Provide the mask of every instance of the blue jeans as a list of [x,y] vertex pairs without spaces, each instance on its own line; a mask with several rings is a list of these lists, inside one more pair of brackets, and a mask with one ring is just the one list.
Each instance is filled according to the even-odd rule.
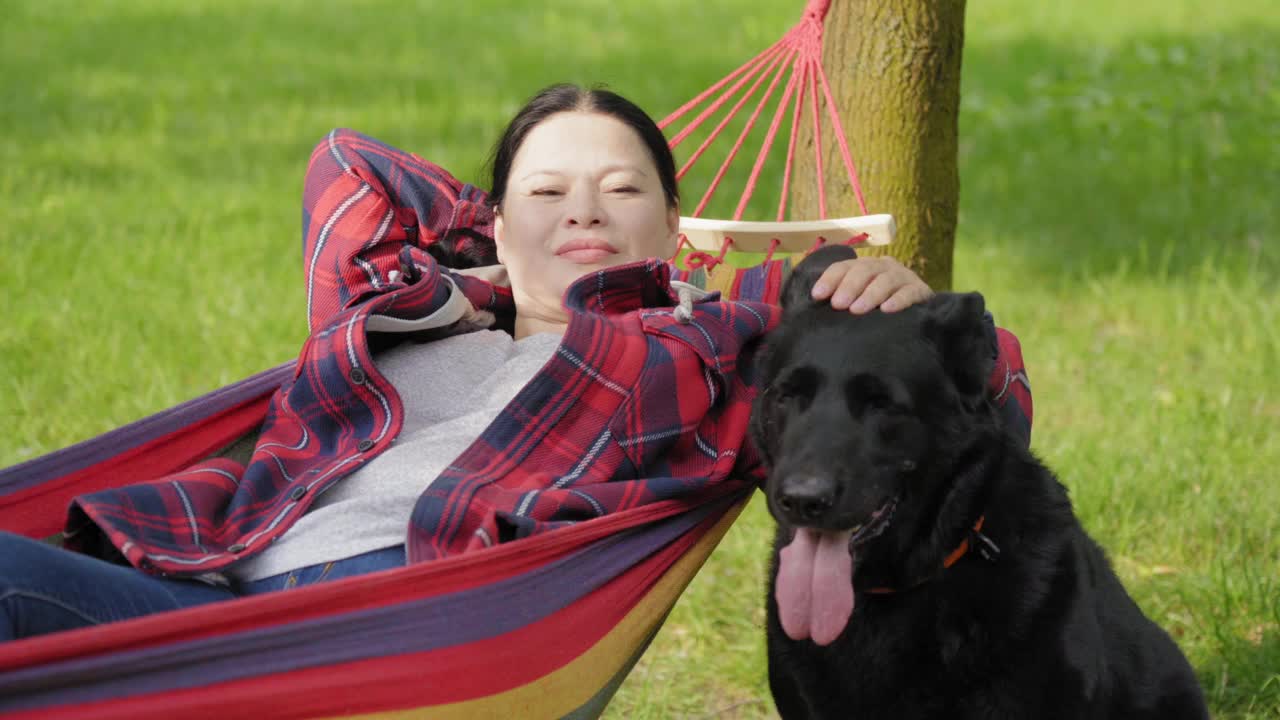
[[117,565],[0,530],[0,642],[110,622],[244,596],[295,588],[325,581],[405,565],[405,551],[403,545],[307,567],[230,588],[210,585],[196,580],[156,578],[129,567]]

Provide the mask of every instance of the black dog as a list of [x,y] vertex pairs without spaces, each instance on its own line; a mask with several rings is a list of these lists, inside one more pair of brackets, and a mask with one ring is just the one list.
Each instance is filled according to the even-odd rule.
[[763,389],[753,409],[752,437],[771,469],[766,488],[769,510],[778,523],[769,596],[767,636],[771,690],[782,718],[1208,718],[1202,692],[1191,667],[1169,636],[1142,614],[1074,515],[1065,489],[1005,427],[984,389],[994,356],[994,337],[979,294],[941,294],[906,311],[855,316],[808,297],[817,276],[832,262],[852,256],[850,249],[833,247],[814,253],[796,268],[784,291],[785,320],[767,339],[759,367]]

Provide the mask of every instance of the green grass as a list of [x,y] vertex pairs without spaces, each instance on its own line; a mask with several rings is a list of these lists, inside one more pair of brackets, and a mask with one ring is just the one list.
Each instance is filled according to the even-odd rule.
[[[604,81],[662,116],[772,41],[799,16],[803,3],[698,2],[530,4],[517,11],[500,2],[342,3],[8,2],[0,33],[0,356],[0,466],[7,466],[100,433],[294,356],[305,334],[298,227],[301,180],[310,148],[330,127],[354,127],[441,163],[475,182],[492,140],[523,98],[548,81]],[[962,203],[955,286],[983,291],[1001,323],[1020,335],[1036,393],[1034,447],[1069,487],[1084,525],[1106,546],[1138,604],[1173,634],[1196,666],[1217,718],[1280,718],[1280,483],[1280,320],[1276,311],[1280,268],[1280,18],[1268,0],[1130,2],[1122,10],[1100,0],[1052,4],[975,0],[968,10],[961,115]],[[695,580],[610,709],[613,717],[770,717],[761,634],[764,563],[771,523],[754,502]]]

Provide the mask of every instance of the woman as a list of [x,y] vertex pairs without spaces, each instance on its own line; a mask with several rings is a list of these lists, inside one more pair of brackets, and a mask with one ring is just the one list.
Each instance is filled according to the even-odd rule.
[[[673,281],[665,259],[675,253],[679,211],[674,164],[662,132],[638,107],[613,93],[561,85],[540,92],[513,119],[495,150],[491,196],[433,165],[350,131],[334,131],[314,150],[304,190],[304,267],[310,336],[301,350],[294,378],[276,392],[248,465],[213,459],[173,476],[80,497],[72,504],[66,536],[72,552],[0,533],[0,641],[319,582],[459,553],[660,500],[724,492],[759,477],[759,464],[744,439],[751,392],[738,368],[749,366],[752,343],[778,320],[776,308],[760,302],[721,302],[714,295],[689,306],[694,291]],[[894,260],[866,258],[833,265],[815,289],[815,298],[856,312],[900,309],[929,296],[928,286]],[[681,318],[672,311],[683,298],[690,313]]]

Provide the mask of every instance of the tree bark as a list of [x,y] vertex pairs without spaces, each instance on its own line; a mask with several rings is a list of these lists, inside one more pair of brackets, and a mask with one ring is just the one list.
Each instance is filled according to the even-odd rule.
[[[882,250],[859,249],[859,255],[892,255],[917,272],[934,290],[950,289],[952,277],[952,259],[959,201],[958,152],[958,122],[965,0],[833,0],[826,20],[823,61],[870,213],[890,212],[897,220],[898,232],[893,243]],[[823,118],[822,151],[829,217],[860,214],[830,124]],[[818,218],[817,181],[793,183],[791,203],[793,219]],[[796,170],[796,178],[817,178],[809,112],[806,106]]]

